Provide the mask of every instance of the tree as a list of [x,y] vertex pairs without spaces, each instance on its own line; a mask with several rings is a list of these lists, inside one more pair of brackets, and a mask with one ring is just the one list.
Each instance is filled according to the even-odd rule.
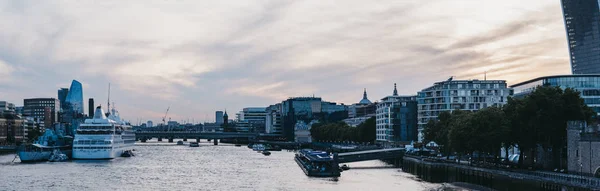
[[566,144],[566,127],[568,121],[576,120],[591,121],[595,115],[594,111],[587,107],[577,91],[568,88],[563,91],[560,87],[540,86],[533,92],[522,99],[509,99],[508,104],[504,107],[511,129],[510,134],[516,138],[512,141],[520,146],[521,154],[520,166],[524,162],[523,157],[524,151],[529,151],[529,160],[534,162],[534,157],[537,153],[537,147],[541,146],[545,152],[551,150],[552,160],[544,166],[551,168],[562,168],[561,157],[564,152],[564,148]]
[[502,147],[506,137],[508,137],[510,133],[510,129],[509,124],[502,109],[498,107],[487,107],[476,112],[472,114],[471,121],[471,132],[473,136],[472,145],[474,150],[486,153],[492,153],[497,159],[499,150]]

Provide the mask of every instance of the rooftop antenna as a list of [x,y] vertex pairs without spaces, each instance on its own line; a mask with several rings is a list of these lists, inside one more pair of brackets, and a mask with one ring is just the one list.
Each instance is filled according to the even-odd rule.
[[484,81],[488,80],[487,79],[487,71],[484,71]]

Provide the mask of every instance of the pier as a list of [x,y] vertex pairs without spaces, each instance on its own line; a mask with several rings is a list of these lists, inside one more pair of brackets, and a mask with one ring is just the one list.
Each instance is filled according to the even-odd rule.
[[342,153],[338,153],[334,154],[334,159],[339,163],[347,163],[364,161],[375,160],[385,160],[402,159],[406,150],[403,148],[395,148],[391,149],[384,149],[372,150],[353,152]]

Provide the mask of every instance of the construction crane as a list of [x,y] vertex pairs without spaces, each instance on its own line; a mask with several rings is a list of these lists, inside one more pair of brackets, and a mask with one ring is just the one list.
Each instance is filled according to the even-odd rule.
[[[165,115],[162,120],[164,125],[167,125],[167,121],[166,120],[168,113],[170,109],[170,106],[169,106],[166,111]],[[170,127],[169,130],[170,132]]]

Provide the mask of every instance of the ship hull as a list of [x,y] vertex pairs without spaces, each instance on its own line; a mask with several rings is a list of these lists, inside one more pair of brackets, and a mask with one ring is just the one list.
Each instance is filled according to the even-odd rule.
[[116,158],[121,157],[122,154],[127,150],[131,150],[132,145],[130,146],[123,147],[111,149],[111,148],[104,149],[74,148],[73,151],[73,157],[74,159],[85,160],[107,160]]
[[[51,155],[52,155],[52,151],[50,150],[45,150],[43,151],[18,151],[18,155],[21,162],[26,162],[24,163],[31,162],[37,162],[48,161]],[[69,148],[67,149],[61,149],[61,152],[69,157],[71,157],[71,149]]]

